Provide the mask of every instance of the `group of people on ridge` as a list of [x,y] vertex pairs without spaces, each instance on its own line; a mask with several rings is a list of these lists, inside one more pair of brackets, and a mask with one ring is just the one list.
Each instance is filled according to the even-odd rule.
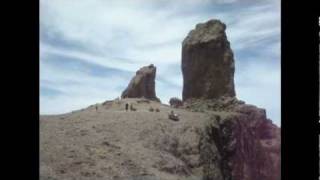
[[[130,111],[136,111],[136,109],[132,106],[134,105],[130,104]],[[129,108],[129,104],[127,102],[125,105],[125,109],[127,112]]]

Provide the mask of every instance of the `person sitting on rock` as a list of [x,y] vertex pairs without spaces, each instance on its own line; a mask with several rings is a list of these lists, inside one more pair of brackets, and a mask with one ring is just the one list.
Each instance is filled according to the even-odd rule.
[[169,119],[171,119],[177,121],[179,120],[179,116],[176,114],[175,114],[173,110],[169,113]]

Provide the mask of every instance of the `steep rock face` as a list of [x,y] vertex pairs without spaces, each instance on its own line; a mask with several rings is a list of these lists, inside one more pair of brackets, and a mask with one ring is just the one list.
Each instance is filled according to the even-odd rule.
[[237,117],[231,127],[232,133],[233,133],[232,138],[234,142],[235,150],[231,157],[232,171],[232,176],[235,179],[244,179],[253,180],[257,179],[264,180],[281,180],[281,170],[281,145],[280,128],[273,124],[271,120],[267,119],[265,110],[253,106],[243,105],[236,108],[236,112],[239,112],[241,115]]
[[200,142],[200,153],[203,166],[203,177],[207,180],[263,180],[281,180],[280,165],[281,165],[280,134],[280,128],[273,124],[272,121],[266,118],[265,110],[255,107],[255,106],[242,104],[235,107],[233,111],[235,113],[233,116],[226,118],[221,118],[220,116],[216,116],[208,121]]
[[122,93],[121,97],[124,98],[139,98],[143,97],[151,100],[160,101],[156,96],[155,89],[156,67],[152,64],[151,65],[142,67],[137,71],[135,76],[133,77],[128,86]]
[[183,86],[183,99],[184,101],[190,98],[201,98],[208,99],[217,98],[221,96],[235,96],[234,81],[234,64],[233,53],[230,47],[230,43],[227,39],[225,31],[226,27],[220,20],[211,20],[202,24],[197,24],[195,29],[189,32],[188,36],[184,40],[182,44],[182,62]]

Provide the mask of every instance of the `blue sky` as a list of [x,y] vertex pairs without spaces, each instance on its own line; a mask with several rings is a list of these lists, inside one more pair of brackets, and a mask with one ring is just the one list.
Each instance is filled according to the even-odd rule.
[[90,105],[119,97],[136,71],[141,67],[152,63],[157,66],[156,93],[163,103],[168,103],[169,97],[181,97],[182,93],[181,52],[181,43],[188,33],[197,23],[204,22],[210,19],[219,19],[227,25],[227,35],[234,53],[236,66],[235,79],[237,97],[251,104],[266,108],[268,117],[280,126],[280,1],[275,0],[132,0],[40,0],[40,114],[54,114],[63,113],[86,107]]

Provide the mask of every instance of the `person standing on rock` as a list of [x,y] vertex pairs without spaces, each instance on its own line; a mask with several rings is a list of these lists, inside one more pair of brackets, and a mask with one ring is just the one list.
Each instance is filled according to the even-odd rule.
[[128,110],[129,104],[127,103],[126,102],[125,109],[127,112]]

